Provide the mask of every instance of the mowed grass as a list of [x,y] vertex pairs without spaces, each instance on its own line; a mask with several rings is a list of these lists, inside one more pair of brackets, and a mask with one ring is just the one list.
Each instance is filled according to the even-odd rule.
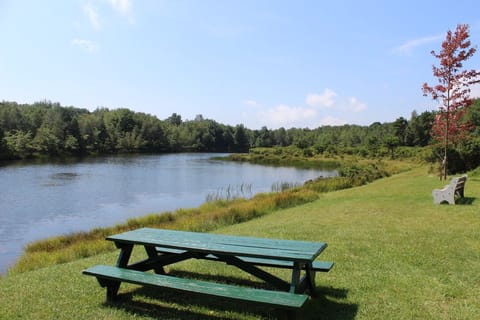
[[[446,184],[427,173],[427,168],[419,168],[355,188],[322,194],[317,201],[292,208],[278,211],[254,220],[217,230],[215,233],[328,242],[329,246],[319,259],[335,261],[336,265],[330,273],[316,275],[318,297],[309,301],[299,315],[298,319],[476,319],[480,313],[480,181],[480,175],[471,174],[466,184],[465,199],[458,205],[433,205],[431,191]],[[138,286],[122,284],[120,302],[114,306],[104,304],[105,289],[100,288],[95,279],[81,274],[83,269],[96,264],[115,264],[117,252],[113,252],[20,274],[13,275],[0,279],[0,319],[268,319],[276,317],[277,312],[262,307],[171,292],[144,289]],[[191,260],[172,267],[171,272],[187,276],[264,286],[236,269],[218,263]],[[287,272],[272,270],[287,279]],[[144,253],[137,249],[133,256],[138,257]]]

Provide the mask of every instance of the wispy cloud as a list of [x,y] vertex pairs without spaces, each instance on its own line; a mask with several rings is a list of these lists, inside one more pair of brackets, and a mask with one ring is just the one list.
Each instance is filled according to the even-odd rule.
[[361,112],[367,109],[367,104],[359,101],[356,97],[345,98],[335,99],[338,96],[336,92],[328,88],[326,88],[322,94],[308,94],[306,98],[306,104],[309,106],[318,108],[323,109],[327,108],[333,110],[345,111],[352,112]]
[[107,0],[110,5],[113,9],[114,10],[121,15],[126,17],[130,23],[134,23],[133,12],[133,0]]
[[84,50],[90,53],[93,53],[97,51],[98,49],[98,47],[96,43],[92,41],[88,40],[75,38],[71,42],[72,45],[75,46],[79,47]]
[[436,36],[431,36],[419,38],[411,40],[408,41],[401,45],[397,47],[393,48],[393,52],[400,55],[410,55],[413,51],[415,48],[428,44],[436,42],[442,39],[444,35],[434,35]]
[[322,94],[308,94],[306,98],[306,104],[313,107],[324,108],[324,107],[329,108],[333,106],[334,104],[334,99],[337,95],[333,90],[326,88]]
[[361,112],[367,109],[367,104],[358,101],[356,97],[350,97],[349,100],[348,110],[351,111],[358,113],[356,112]]
[[255,109],[250,108],[246,112],[251,114],[245,118],[255,119],[255,123],[275,128],[282,127],[295,127],[299,128],[304,127],[315,128],[324,125],[343,125],[354,120],[359,115],[353,115],[364,111],[368,108],[367,104],[358,100],[355,96],[345,97],[339,96],[334,90],[327,88],[321,93],[310,93],[306,95],[304,106],[293,106],[286,104],[281,104],[271,107],[265,107],[256,101],[250,99],[242,101],[245,105],[255,107]]
[[83,10],[88,19],[89,19],[90,23],[94,29],[99,30],[101,29],[101,23],[97,7],[93,6],[90,2],[83,6]]
[[310,120],[316,117],[317,113],[314,109],[310,108],[300,107],[293,107],[283,104],[282,105],[278,105],[265,111],[260,111],[258,114],[263,122],[268,123],[274,127],[289,126],[298,126],[299,123],[305,123],[306,120]]

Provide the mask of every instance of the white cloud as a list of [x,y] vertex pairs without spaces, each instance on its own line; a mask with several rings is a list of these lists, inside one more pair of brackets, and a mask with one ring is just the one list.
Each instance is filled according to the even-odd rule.
[[358,101],[356,97],[351,97],[349,100],[349,105],[348,109],[351,111],[355,112],[359,112],[363,111],[367,109],[367,104],[363,103]]
[[84,5],[83,10],[85,14],[88,18],[91,24],[94,29],[99,30],[101,29],[101,22],[99,17],[97,8],[90,3],[86,3],[88,4]]
[[321,108],[324,107],[329,108],[333,106],[334,104],[334,97],[338,95],[332,90],[327,88],[326,88],[322,94],[308,94],[306,98],[306,104],[310,106],[315,107]]
[[392,52],[402,55],[410,55],[415,48],[431,43],[437,42],[443,38],[443,35],[435,35],[437,36],[432,36],[414,39],[410,40],[399,46],[394,48]]
[[92,41],[88,40],[75,38],[71,42],[72,45],[77,46],[85,50],[90,53],[93,53],[97,51],[98,49],[98,47],[96,43]]
[[117,12],[121,15],[127,17],[130,23],[134,23],[133,14],[133,4],[132,0],[107,0],[111,7]]
[[368,108],[367,104],[358,100],[356,96],[346,97],[339,96],[337,101],[337,92],[327,88],[320,94],[311,93],[306,96],[305,106],[292,106],[285,104],[281,104],[271,107],[265,107],[253,99],[243,100],[244,104],[251,107],[255,107],[255,109],[246,109],[245,119],[258,125],[272,128],[285,127],[292,127],[301,128],[303,127],[316,128],[323,125],[343,125],[349,123],[358,118],[358,113],[363,112]]
[[259,106],[259,103],[257,101],[253,100],[252,100],[248,99],[250,100],[245,100],[244,103],[249,106],[255,107]]
[[311,122],[310,120],[317,116],[317,111],[311,108],[297,107],[293,107],[286,105],[282,104],[269,109],[258,113],[263,122],[271,124],[274,127],[287,126],[291,125],[299,127],[299,123]]

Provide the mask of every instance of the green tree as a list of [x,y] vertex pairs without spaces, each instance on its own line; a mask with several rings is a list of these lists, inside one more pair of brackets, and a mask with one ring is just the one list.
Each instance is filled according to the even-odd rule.
[[4,138],[5,143],[7,152],[13,155],[13,157],[23,159],[31,157],[34,151],[33,144],[32,140],[33,140],[31,132],[18,130],[14,130],[7,133]]
[[416,111],[413,111],[409,122],[406,134],[406,145],[411,146],[425,146],[429,145],[431,138],[431,134],[430,134],[434,119],[434,112],[426,111],[419,115],[418,115]]
[[167,122],[175,126],[180,126],[182,124],[182,120],[181,116],[176,113],[173,113],[170,117],[166,119]]
[[166,151],[168,148],[168,144],[167,139],[165,135],[165,130],[162,122],[155,117],[151,116],[145,116],[141,122],[141,135],[145,141],[144,147],[145,151],[152,152],[157,152]]
[[38,129],[33,141],[34,148],[40,153],[46,154],[50,156],[54,156],[60,154],[60,152],[63,148],[62,147],[63,142],[56,136],[54,130],[45,126],[43,126]]
[[384,138],[384,144],[387,148],[389,150],[391,159],[394,159],[395,155],[395,150],[400,144],[400,139],[396,136],[390,135]]
[[249,150],[250,146],[249,137],[248,137],[246,128],[242,125],[238,125],[235,127],[234,136],[234,142],[235,144],[234,151],[239,152],[245,152]]
[[255,147],[272,147],[273,145],[272,136],[270,130],[265,126],[263,126],[259,131],[255,131]]
[[408,121],[404,118],[403,117],[399,117],[394,121],[393,125],[394,133],[395,137],[397,137],[399,144],[404,145],[406,144],[407,133],[408,125]]
[[79,153],[80,149],[80,147],[78,139],[72,135],[67,135],[67,137],[66,137],[63,149],[69,153],[71,154],[75,154]]
[[274,139],[274,144],[280,146],[284,147],[290,145],[292,142],[292,140],[285,128],[282,127],[274,131],[273,135]]

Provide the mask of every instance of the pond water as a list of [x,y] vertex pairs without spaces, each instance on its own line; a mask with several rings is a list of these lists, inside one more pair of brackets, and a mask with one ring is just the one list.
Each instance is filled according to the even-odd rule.
[[0,167],[0,273],[4,273],[7,269],[21,254],[25,244],[38,239],[120,223],[132,217],[184,208],[196,207],[206,201],[209,196],[236,195],[248,197],[256,193],[272,191],[272,186],[284,183],[301,184],[307,180],[319,177],[335,176],[337,171],[263,166],[250,164],[215,160],[210,159],[220,154],[185,154],[114,156],[93,158],[64,162],[47,163],[25,162],[11,162]]

